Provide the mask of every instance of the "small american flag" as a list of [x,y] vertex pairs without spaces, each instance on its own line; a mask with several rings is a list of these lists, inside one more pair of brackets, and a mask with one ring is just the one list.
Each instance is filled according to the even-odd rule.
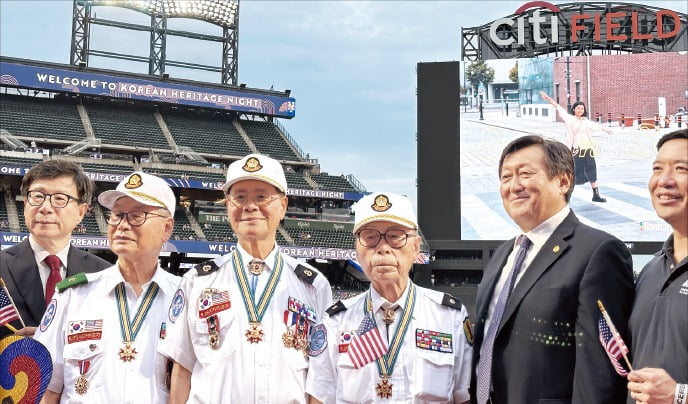
[[618,333],[615,336],[607,323],[606,319],[601,315],[598,322],[599,335],[600,341],[606,352],[615,370],[620,376],[625,377],[629,373],[620,362],[623,355],[629,352],[629,350]]
[[4,286],[0,288],[0,325],[4,325],[10,322],[15,320],[19,320],[19,316],[16,308],[11,300],[5,287]]
[[370,315],[366,314],[353,339],[348,348],[348,354],[355,368],[357,369],[381,357],[388,352],[388,348],[386,342],[381,336],[378,328]]

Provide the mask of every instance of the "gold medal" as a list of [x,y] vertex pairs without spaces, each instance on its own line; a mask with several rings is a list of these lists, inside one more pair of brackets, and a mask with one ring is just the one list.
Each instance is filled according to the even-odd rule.
[[264,262],[260,260],[255,259],[249,262],[249,271],[254,275],[259,275],[262,273],[264,266]]
[[216,331],[211,331],[209,335],[209,346],[213,349],[217,349],[219,348],[219,344],[220,338],[219,333]]
[[289,327],[287,329],[284,334],[283,332],[282,338],[283,344],[285,348],[291,348],[295,347],[295,338],[294,334]]
[[88,390],[89,385],[88,381],[84,375],[80,375],[77,379],[75,383],[74,388],[75,392],[80,395],[85,395]]
[[246,331],[245,335],[247,338],[248,342],[253,343],[258,343],[262,341],[264,334],[259,322],[250,322],[250,328]]
[[385,309],[383,313],[383,322],[388,325],[390,325],[394,322],[395,318],[395,310],[391,309]]
[[390,398],[392,394],[392,385],[389,381],[389,376],[382,376],[382,380],[378,383],[376,387],[376,391],[377,395],[381,398]]
[[120,359],[124,362],[130,362],[136,358],[136,356],[137,352],[135,347],[132,347],[132,342],[130,341],[123,341],[124,345],[119,351],[119,355]]

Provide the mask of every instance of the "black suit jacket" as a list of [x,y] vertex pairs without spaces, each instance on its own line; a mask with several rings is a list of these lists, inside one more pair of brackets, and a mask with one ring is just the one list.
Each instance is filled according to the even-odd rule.
[[[533,260],[514,289],[505,309],[495,340],[493,355],[493,396],[496,403],[530,404],[535,403],[568,403],[595,404],[625,403],[626,394],[625,379],[616,374],[599,340],[598,327],[599,311],[596,300],[601,300],[625,341],[629,341],[627,323],[634,295],[634,288],[631,256],[626,246],[613,236],[580,223],[572,211],[553,233]],[[496,283],[514,244],[512,240],[498,247],[485,271],[477,293],[476,318],[471,395],[475,401],[476,384],[476,368],[485,331],[484,327],[489,305]]]
[[[34,254],[27,238],[22,242],[0,252],[0,274],[26,326],[37,326],[40,322],[46,307],[43,288]],[[113,265],[107,261],[74,247],[70,246],[68,257],[67,277],[82,272],[93,273]],[[6,327],[0,327],[0,338],[10,333]],[[21,324],[18,320],[11,323],[16,328],[21,328]]]

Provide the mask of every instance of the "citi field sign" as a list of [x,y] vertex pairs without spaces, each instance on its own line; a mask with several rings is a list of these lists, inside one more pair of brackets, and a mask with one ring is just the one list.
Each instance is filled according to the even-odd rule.
[[[551,3],[540,1],[527,2],[514,12],[515,18],[501,18],[491,23],[489,32],[490,38],[497,46],[509,46],[515,43],[526,45],[526,26],[531,30],[533,42],[538,45],[543,45],[547,43],[556,44],[560,43],[559,30],[570,33],[570,37],[563,39],[571,44],[578,42],[583,37],[590,37],[597,42],[667,39],[676,37],[682,29],[681,18],[677,12],[665,9],[649,12],[646,8],[636,7],[624,11],[604,12],[584,12],[567,16],[570,21],[560,21],[561,8]],[[630,33],[628,33],[628,21],[630,17]],[[509,34],[500,36],[499,30]]]
[[464,60],[478,60],[532,57],[541,55],[562,54],[567,51],[577,55],[591,55],[595,49],[609,53],[613,51],[628,53],[671,52],[688,51],[688,15],[684,12],[633,3],[585,2],[552,4],[544,1],[530,1],[517,8],[513,14],[476,27],[462,28],[462,51]]

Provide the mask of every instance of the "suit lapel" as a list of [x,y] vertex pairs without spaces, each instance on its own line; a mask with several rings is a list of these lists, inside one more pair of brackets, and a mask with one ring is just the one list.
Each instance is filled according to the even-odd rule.
[[66,277],[69,277],[78,273],[83,272],[84,265],[83,261],[85,257],[85,253],[77,248],[72,246],[70,246],[68,254],[68,258],[67,266]]
[[[27,238],[19,244],[13,258],[7,263],[9,272],[15,284],[17,292],[25,302],[33,318],[33,322],[38,322],[42,317],[45,307],[45,296],[34,254]],[[30,323],[32,319],[24,319],[25,323]]]
[[522,277],[514,288],[505,308],[501,323],[497,332],[499,333],[512,315],[513,315],[523,299],[544,273],[550,269],[569,247],[569,243],[566,240],[572,236],[575,228],[579,222],[572,210],[564,221],[555,229],[554,233],[550,236],[526,270]]
[[481,282],[480,288],[481,286],[480,300],[476,302],[477,312],[478,319],[484,321],[487,316],[489,305],[497,282],[500,276],[502,270],[512,249],[513,250],[514,238],[506,243],[507,245],[497,250],[492,258],[488,267],[484,273],[484,277]]

